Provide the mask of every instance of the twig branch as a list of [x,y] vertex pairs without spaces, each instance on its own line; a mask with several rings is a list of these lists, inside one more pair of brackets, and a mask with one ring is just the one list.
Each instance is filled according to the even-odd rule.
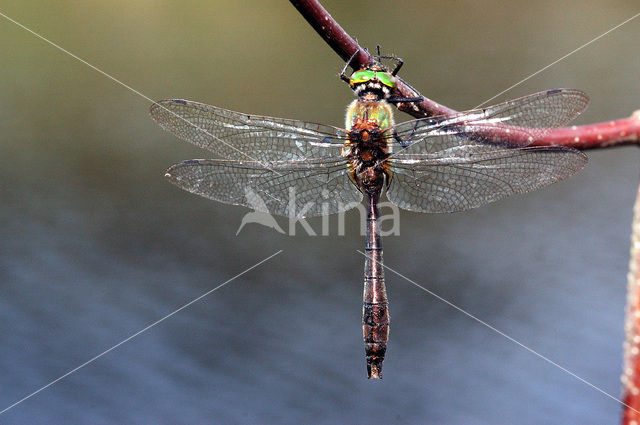
[[[543,146],[549,145],[568,146],[580,149],[587,149],[604,148],[638,143],[640,139],[640,113],[636,112],[631,117],[617,120],[587,125],[557,128],[548,131],[533,144]],[[307,21],[337,54],[346,62],[359,49],[357,56],[352,60],[351,65],[356,71],[371,60],[370,54],[357,43],[333,18],[317,0],[289,0]],[[416,118],[420,118],[439,115],[452,115],[458,111],[440,104],[422,95],[409,84],[399,77],[395,97],[423,97],[423,101],[419,103],[401,103],[397,105],[398,109]]]
[[625,329],[624,356],[624,362],[622,379],[623,389],[623,402],[632,408],[624,408],[622,425],[637,425],[640,420],[640,377],[640,252],[640,191],[639,189],[634,208],[631,242],[631,256],[629,265]]

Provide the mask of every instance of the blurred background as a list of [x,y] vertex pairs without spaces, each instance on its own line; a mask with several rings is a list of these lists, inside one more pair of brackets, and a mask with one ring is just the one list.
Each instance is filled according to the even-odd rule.
[[[162,131],[148,117],[149,102],[6,20],[0,23],[0,411],[280,249],[283,253],[1,415],[2,424],[407,423],[469,424],[615,424],[621,405],[391,273],[387,273],[392,329],[382,382],[367,381],[361,332],[362,258],[357,213],[347,214],[347,236],[286,236],[252,223],[235,236],[245,209],[211,202],[180,190],[163,179],[164,169],[176,161],[210,155]],[[613,395],[619,396],[630,223],[638,179],[637,149],[630,147],[588,152],[590,165],[575,177],[531,194],[513,197],[477,210],[449,215],[424,215],[402,211],[400,236],[385,239],[385,261],[391,267]],[[354,96],[336,76],[344,65],[286,1],[62,1],[0,1],[0,11],[153,99],[181,97],[240,111],[342,125],[344,109]],[[429,98],[458,109],[471,108],[639,12],[637,1],[556,2],[324,0],[323,4],[360,44],[405,58],[402,76]],[[581,88],[591,96],[591,105],[577,125],[625,117],[640,106],[639,22],[638,18],[510,91],[492,103],[553,87]],[[319,232],[320,219],[309,222]]]

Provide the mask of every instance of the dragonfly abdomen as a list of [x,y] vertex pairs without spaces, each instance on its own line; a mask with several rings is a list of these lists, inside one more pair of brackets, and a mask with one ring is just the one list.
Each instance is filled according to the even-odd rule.
[[377,205],[379,198],[379,193],[367,193],[367,232],[365,250],[364,288],[363,295],[363,331],[368,377],[376,379],[381,378],[382,368],[382,363],[384,359],[389,335],[389,325],[390,321],[387,296],[385,286],[383,269],[382,246],[378,218],[378,210]]
[[[363,335],[365,347],[368,377],[371,379],[378,379],[382,377],[382,364],[386,353],[386,349],[389,336],[389,327],[390,319],[388,305],[386,298],[386,291],[384,285],[384,277],[380,281],[376,278],[371,279],[365,276],[363,307]],[[385,294],[384,301],[378,299],[378,303],[367,300],[377,294]],[[370,251],[365,255],[373,255]]]

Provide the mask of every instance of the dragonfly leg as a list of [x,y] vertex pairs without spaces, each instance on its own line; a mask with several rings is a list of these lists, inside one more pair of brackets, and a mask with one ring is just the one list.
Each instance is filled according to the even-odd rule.
[[391,76],[396,76],[399,71],[403,65],[404,62],[402,58],[397,57],[393,56],[380,56],[381,58],[385,58],[390,59],[396,61],[396,63],[395,67],[391,72]]
[[401,135],[398,135],[396,130],[394,128],[393,133],[393,138],[399,143],[402,148],[407,148],[411,143],[408,141],[406,141],[399,136]]
[[392,97],[385,100],[389,103],[405,103],[416,102],[420,102],[425,99],[424,98],[423,96],[420,96],[416,97]]
[[339,76],[341,80],[346,81],[344,82],[350,83],[350,78],[346,76],[346,71],[347,69],[350,65],[353,60],[359,52],[360,51],[360,47],[359,46],[350,58],[346,63]]
[[396,62],[395,68],[391,71],[391,75],[395,76],[399,71],[404,63],[403,59],[398,57],[394,55],[381,55],[380,49],[380,45],[377,45],[377,55],[374,56],[375,58],[378,62],[382,59],[388,59],[392,60]]

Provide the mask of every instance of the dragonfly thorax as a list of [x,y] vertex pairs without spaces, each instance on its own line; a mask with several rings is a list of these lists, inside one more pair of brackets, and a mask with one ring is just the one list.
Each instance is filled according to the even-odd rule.
[[357,99],[350,104],[347,110],[345,122],[345,128],[349,131],[353,130],[356,125],[361,129],[367,128],[373,130],[375,126],[380,132],[384,132],[394,125],[393,112],[390,104],[383,100],[373,100]]
[[388,156],[388,133],[393,124],[393,117],[390,105],[383,100],[379,101],[364,101],[359,99],[354,101],[350,106],[347,112],[346,125],[348,129],[348,139],[343,147],[342,154],[347,160],[352,181],[363,191],[372,193],[381,191],[389,175],[387,160]]

